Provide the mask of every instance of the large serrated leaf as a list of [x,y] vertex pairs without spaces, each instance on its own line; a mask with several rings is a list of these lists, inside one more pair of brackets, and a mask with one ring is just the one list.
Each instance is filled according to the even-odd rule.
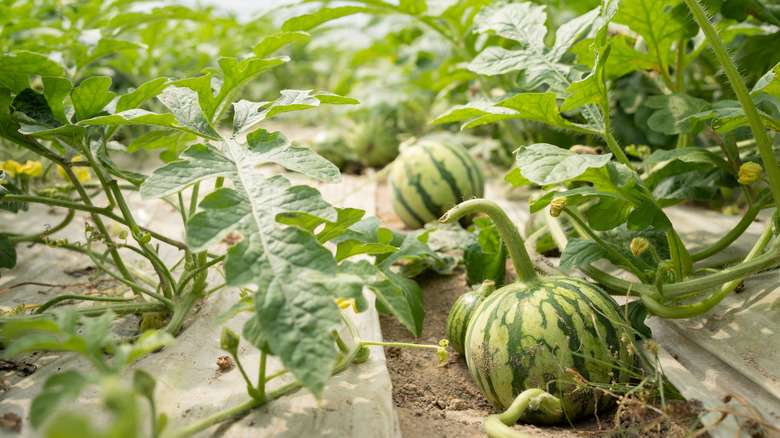
[[490,46],[477,55],[469,65],[469,69],[477,73],[487,75],[496,75],[516,71],[521,71],[523,84],[527,89],[532,90],[543,84],[547,84],[555,92],[562,91],[570,85],[569,78],[573,68],[572,64],[562,61],[562,57],[580,35],[588,29],[600,13],[599,9],[595,9],[568,22],[558,29],[554,45],[548,49],[544,41],[547,30],[544,25],[546,18],[543,6],[534,5],[530,2],[518,3],[499,3],[481,8],[474,20],[475,32],[484,33],[489,32],[516,41],[523,47],[519,50],[510,50],[497,46]]
[[256,286],[255,307],[257,318],[263,332],[267,335],[270,349],[280,356],[286,367],[308,388],[316,395],[320,394],[336,357],[329,333],[339,325],[340,319],[330,291],[315,279],[317,275],[333,276],[336,272],[336,263],[330,251],[323,247],[311,232],[294,226],[283,227],[276,222],[277,215],[285,213],[303,213],[333,222],[339,219],[336,210],[326,203],[315,189],[305,186],[293,186],[282,176],[266,178],[256,169],[257,165],[267,162],[297,163],[296,151],[286,151],[290,144],[282,135],[259,131],[246,146],[233,140],[223,141],[222,150],[210,145],[194,145],[183,153],[180,160],[159,168],[140,188],[143,198],[167,196],[203,179],[220,176],[232,181],[234,188],[222,188],[206,196],[200,205],[201,211],[192,217],[187,225],[187,242],[194,251],[205,250],[217,243],[230,231],[237,231],[244,239],[228,250],[225,271],[228,284],[237,287]]

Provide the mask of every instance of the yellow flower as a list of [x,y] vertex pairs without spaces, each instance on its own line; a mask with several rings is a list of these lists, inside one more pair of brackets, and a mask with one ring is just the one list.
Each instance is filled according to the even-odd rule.
[[[89,171],[89,167],[83,166],[74,166],[73,171],[79,181],[84,182],[91,180],[91,174]],[[58,166],[57,171],[60,176],[65,179],[67,178],[65,171],[62,167]],[[71,161],[78,162],[82,161],[82,156],[78,155]]]
[[763,171],[762,166],[756,163],[752,162],[747,162],[742,164],[738,172],[739,176],[738,183],[748,185],[762,178]]
[[40,161],[28,160],[24,165],[20,165],[17,169],[18,174],[22,174],[29,175],[33,177],[40,177],[42,174],[42,165]]
[[2,170],[4,170],[7,176],[12,178],[15,177],[21,164],[13,160],[9,160],[2,163]]

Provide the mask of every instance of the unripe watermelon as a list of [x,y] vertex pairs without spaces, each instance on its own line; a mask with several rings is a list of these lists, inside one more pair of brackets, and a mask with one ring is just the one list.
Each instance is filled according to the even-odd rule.
[[435,220],[456,204],[466,199],[484,196],[484,178],[478,162],[462,146],[437,138],[423,138],[403,147],[393,166],[389,176],[390,194],[393,207],[400,219],[410,228],[420,228],[425,224]]
[[589,385],[578,385],[573,374],[566,369],[574,370],[587,382],[598,384],[623,383],[628,381],[634,358],[629,353],[630,338],[614,299],[597,287],[583,280],[569,277],[548,277],[530,285],[517,283],[503,287],[489,296],[475,312],[468,326],[465,342],[465,356],[474,381],[489,401],[499,410],[505,410],[520,393],[527,389],[539,388],[561,399],[564,415],[560,418],[550,418],[550,415],[528,410],[520,419],[533,424],[551,424],[569,420],[573,421],[592,414],[597,405],[604,406],[610,399]]
[[446,323],[446,334],[452,348],[460,354],[464,354],[464,343],[469,322],[476,309],[495,289],[495,282],[491,280],[486,280],[476,289],[465,293],[460,296],[453,305],[448,315]]

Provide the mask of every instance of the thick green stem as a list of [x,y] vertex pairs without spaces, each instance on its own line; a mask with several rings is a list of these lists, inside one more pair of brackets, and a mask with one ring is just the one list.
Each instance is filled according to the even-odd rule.
[[35,313],[37,314],[41,314],[54,305],[60,302],[68,300],[96,301],[105,302],[125,302],[133,300],[137,298],[110,297],[92,296],[69,294],[65,295],[59,296],[45,303],[38,308]]
[[705,259],[720,252],[727,247],[746,231],[749,226],[757,216],[761,209],[760,206],[754,205],[749,208],[736,226],[714,244],[698,252],[691,254],[691,257],[694,262]]
[[261,349],[260,356],[260,362],[259,366],[258,379],[258,385],[257,389],[261,399],[266,399],[266,389],[267,377],[266,373],[267,363],[267,353]]
[[[664,294],[667,299],[671,299],[705,291],[721,286],[725,283],[739,279],[766,269],[771,269],[780,266],[780,254],[775,247],[766,253],[757,257],[721,271],[717,273],[664,286]],[[631,282],[619,279],[591,266],[586,266],[581,269],[593,279],[618,295],[625,295],[630,289],[631,295],[638,296],[646,295],[660,298],[654,286]]]
[[762,122],[757,109],[738,71],[734,62],[729,55],[717,32],[709,20],[704,10],[697,0],[685,0],[686,4],[705,35],[724,71],[744,111],[765,167],[778,211],[780,211],[780,169],[773,152],[771,143]]
[[[112,311],[119,316],[127,314],[153,312],[161,312],[167,310],[167,306],[163,303],[151,302],[146,302],[142,303],[126,303],[110,304],[105,306],[82,308],[78,308],[71,310],[77,315],[90,317],[99,316],[108,311]],[[23,319],[29,321],[50,319],[54,316],[50,313],[28,315],[9,317],[0,317],[0,326],[9,321]]]
[[165,330],[172,335],[176,335],[182,327],[184,321],[197,301],[203,296],[199,293],[197,293],[194,289],[185,294],[173,305],[173,314],[170,321]]
[[[657,316],[665,318],[690,318],[708,312],[734,290],[744,278],[737,278],[724,284],[715,292],[705,299],[694,304],[677,306],[669,306],[662,304],[650,297],[643,295],[641,298],[643,302],[650,311]],[[744,261],[749,261],[759,256],[770,242],[773,236],[773,228],[771,224],[767,226],[759,239],[746,257]],[[777,246],[777,242],[773,247],[775,251]]]
[[503,413],[490,415],[484,420],[483,427],[490,438],[527,438],[533,436],[514,430],[511,426],[517,422],[529,406],[536,405],[535,408],[539,408],[547,413],[551,417],[563,418],[563,414],[560,400],[541,389],[533,388],[524,391],[518,395],[510,406]]
[[451,223],[464,216],[475,213],[483,213],[490,217],[496,225],[503,240],[507,247],[520,283],[533,284],[539,282],[539,277],[535,270],[518,229],[499,205],[492,201],[484,199],[471,199],[458,204],[447,212],[439,219],[439,223]]

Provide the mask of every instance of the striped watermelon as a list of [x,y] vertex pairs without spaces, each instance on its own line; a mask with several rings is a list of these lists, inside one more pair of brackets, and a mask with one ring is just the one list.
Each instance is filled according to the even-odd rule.
[[453,305],[448,315],[446,323],[446,333],[449,341],[454,350],[461,354],[464,354],[464,343],[468,324],[475,310],[495,289],[495,282],[491,280],[485,280],[477,289],[467,292],[460,296]]
[[437,219],[455,204],[469,198],[484,196],[484,178],[477,162],[462,146],[434,137],[420,139],[413,143],[404,147],[395,162],[389,176],[390,193],[393,207],[400,219],[410,228],[421,228],[424,224]]
[[594,285],[583,280],[569,277],[548,277],[533,283],[507,285],[489,296],[477,310],[469,323],[465,341],[465,354],[472,377],[487,399],[497,408],[503,410],[509,406],[518,394],[529,388],[540,388],[561,399],[563,408],[563,417],[552,418],[547,414],[528,410],[520,419],[524,421],[537,424],[549,424],[578,419],[593,413],[598,402],[600,407],[609,402],[608,398],[588,385],[578,385],[569,369],[576,371],[585,381],[596,384],[625,383],[633,361],[628,348],[630,339],[616,304],[610,296]]

